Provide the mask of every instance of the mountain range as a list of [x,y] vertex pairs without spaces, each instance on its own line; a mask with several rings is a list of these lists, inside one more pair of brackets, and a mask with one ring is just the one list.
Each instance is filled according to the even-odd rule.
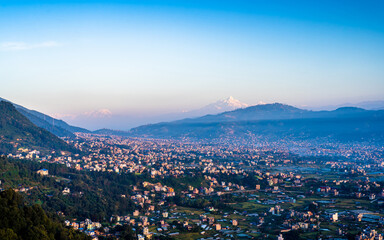
[[143,125],[127,131],[120,131],[108,129],[100,129],[92,132],[86,129],[73,126],[44,114],[12,103],[16,109],[33,123],[60,137],[67,136],[73,136],[73,132],[80,132],[110,135],[157,138],[192,138],[197,140],[206,139],[215,139],[232,137],[245,138],[252,136],[264,137],[277,139],[289,136],[293,138],[301,138],[321,136],[330,136],[345,140],[352,139],[361,141],[365,140],[381,141],[384,137],[384,110],[367,110],[355,107],[343,107],[330,111],[316,111],[303,109],[279,103],[267,104],[261,104],[253,106],[249,106],[233,98],[229,97],[195,111],[191,111],[193,116],[206,112],[210,113],[203,116],[185,118],[180,120]]
[[19,112],[27,118],[33,123],[37,126],[42,128],[60,137],[74,137],[74,132],[91,132],[88,130],[83,128],[72,126],[68,124],[62,120],[56,119],[47,115],[34,110],[31,110],[2,98],[0,98],[0,101],[10,102]]
[[34,149],[45,152],[58,151],[75,151],[73,147],[70,146],[50,132],[33,124],[30,120],[19,112],[10,102],[0,101],[0,153],[4,154],[15,153],[17,149],[22,148]]
[[380,114],[384,111],[371,111],[360,108],[352,107],[344,107],[331,111],[318,111],[306,110],[283,104],[279,103],[274,103],[272,104],[267,104],[257,105],[242,109],[238,109],[218,114],[208,115],[201,117],[197,118],[180,120],[174,122],[219,122],[242,121],[265,120],[288,119],[315,118],[351,118],[356,117],[369,116],[373,115]]
[[125,130],[145,124],[168,121],[172,121],[187,118],[198,117],[210,114],[216,114],[241,108],[247,107],[248,105],[232,97],[229,97],[212,103],[200,108],[186,111],[179,111],[164,113],[156,112],[158,113],[152,112],[135,114],[124,112],[114,112],[107,109],[99,109],[94,111],[90,111],[79,114],[57,114],[56,116],[76,126],[82,126],[88,129],[96,130],[102,128],[108,128]]
[[180,139],[185,138],[200,140],[206,140],[232,138],[240,138],[244,139],[257,138],[262,138],[267,140],[274,139],[282,139],[288,137],[291,139],[304,139],[320,137],[330,137],[334,139],[345,141],[353,140],[356,141],[384,141],[384,111],[365,110],[360,108],[350,107],[341,108],[331,111],[316,111],[306,110],[283,104],[278,103],[270,104],[258,105],[214,115],[207,115],[202,117],[185,119],[177,121],[146,125],[131,129],[126,135],[153,138],[176,138]]

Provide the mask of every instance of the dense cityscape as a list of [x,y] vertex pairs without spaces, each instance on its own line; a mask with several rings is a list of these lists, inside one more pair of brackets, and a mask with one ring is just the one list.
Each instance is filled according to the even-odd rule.
[[[245,238],[261,237],[265,239],[295,239],[299,236],[306,239],[352,239],[382,239],[384,220],[384,174],[383,149],[376,149],[372,153],[367,146],[353,147],[354,153],[344,147],[338,149],[338,156],[329,156],[299,155],[272,148],[257,148],[235,147],[183,142],[171,140],[142,139],[79,133],[76,139],[70,139],[66,141],[88,155],[71,155],[64,152],[57,155],[40,156],[38,151],[23,148],[15,155],[9,154],[8,158],[27,159],[58,164],[81,171],[107,172],[113,174],[126,174],[144,176],[134,185],[130,186],[130,192],[121,193],[120,197],[134,203],[136,210],[120,215],[110,215],[100,223],[94,219],[84,219],[72,218],[60,212],[66,220],[64,224],[85,232],[94,238],[119,236],[118,226],[125,225],[131,226],[138,239],[148,239],[161,237],[206,239],[221,238]],[[64,185],[61,194],[68,197],[76,198],[82,193]],[[45,169],[39,169],[38,174],[46,177],[57,178]],[[27,192],[37,186],[22,186],[18,191]],[[345,158],[352,155],[357,158]],[[169,184],[163,184],[168,179]]]

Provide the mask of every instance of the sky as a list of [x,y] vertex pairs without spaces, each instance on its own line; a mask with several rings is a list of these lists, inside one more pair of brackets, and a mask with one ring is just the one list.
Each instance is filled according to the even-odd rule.
[[[319,1],[235,1],[217,0],[112,1],[0,1],[0,96],[23,106],[71,121],[79,116],[98,118],[102,115],[116,115],[134,118],[139,122],[149,117],[199,108],[215,101],[231,96],[251,105],[260,102],[280,102],[297,106],[319,106],[384,99],[384,1],[325,0]],[[86,122],[79,122],[84,127]]]

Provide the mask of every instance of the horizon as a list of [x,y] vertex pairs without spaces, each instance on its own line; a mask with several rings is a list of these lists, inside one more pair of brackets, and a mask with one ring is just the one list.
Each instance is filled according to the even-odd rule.
[[[133,128],[150,124],[154,124],[162,122],[170,122],[190,118],[196,118],[208,115],[213,115],[238,109],[252,107],[259,105],[263,105],[280,104],[294,107],[305,110],[316,111],[331,111],[346,107],[352,107],[361,108],[367,110],[384,110],[384,100],[368,101],[321,106],[298,106],[287,103],[273,102],[265,102],[261,101],[256,104],[248,104],[240,101],[232,96],[220,99],[212,103],[207,104],[197,109],[191,109],[186,111],[162,113],[162,114],[135,115],[121,114],[115,114],[106,109],[101,109],[97,111],[83,113],[78,115],[53,115],[42,112],[37,109],[29,108],[23,105],[4,98],[0,96],[0,100],[5,100],[34,111],[40,112],[56,119],[64,121],[70,125],[87,129],[93,131],[104,129],[123,131],[128,131]],[[222,105],[224,101],[225,104],[234,100],[235,105],[240,104],[244,106],[234,106],[233,102],[228,104]],[[224,109],[211,109],[213,107],[224,107]]]
[[[136,118],[135,123],[162,120],[160,116],[198,109],[228,96],[234,96],[242,102],[252,105],[262,102],[278,102],[302,108],[314,108],[381,100],[384,92],[384,29],[383,2],[371,1],[363,3],[346,1],[313,3],[306,1],[276,1],[269,3],[261,1],[149,1],[88,1],[84,3],[73,1],[0,1],[0,65],[0,77],[2,85],[1,97],[26,107],[54,116],[60,116],[67,121],[82,115],[122,115]],[[90,124],[89,118],[75,123],[82,125]],[[115,125],[122,126],[126,119],[121,119]]]

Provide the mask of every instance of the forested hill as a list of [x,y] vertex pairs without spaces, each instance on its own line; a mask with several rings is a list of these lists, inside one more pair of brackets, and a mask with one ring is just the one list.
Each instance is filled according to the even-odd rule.
[[5,240],[46,240],[50,239],[65,240],[87,240],[91,238],[82,233],[69,228],[65,228],[59,220],[53,218],[53,216],[48,217],[46,213],[39,205],[27,206],[24,202],[22,196],[14,191],[10,189],[0,193],[0,239]]
[[[24,188],[28,188],[27,194],[24,193],[25,201],[31,203],[39,203],[43,209],[49,212],[55,213],[59,211],[63,212],[66,217],[83,220],[89,218],[95,221],[104,221],[114,214],[121,215],[132,213],[135,209],[133,202],[130,198],[122,198],[121,194],[130,194],[132,191],[132,186],[137,185],[139,180],[146,179],[151,177],[138,176],[134,174],[122,174],[103,172],[78,171],[64,165],[44,162],[39,163],[35,161],[10,159],[0,156],[0,177],[1,183],[0,188],[7,189],[11,188],[15,189]],[[42,176],[36,172],[41,169],[47,169],[49,172],[49,176]],[[67,187],[71,189],[71,194],[66,195],[61,192]]]
[[0,154],[15,153],[17,149],[22,148],[35,149],[44,152],[49,152],[53,150],[58,151],[75,151],[75,149],[67,144],[65,142],[46,130],[38,127],[28,120],[27,118],[17,111],[15,107],[10,102],[0,101]]
[[36,125],[60,137],[74,137],[74,132],[90,132],[86,129],[73,126],[68,124],[62,120],[56,119],[40,112],[26,108],[20,105],[11,102],[7,100],[0,97],[0,101],[10,102],[18,111]]

